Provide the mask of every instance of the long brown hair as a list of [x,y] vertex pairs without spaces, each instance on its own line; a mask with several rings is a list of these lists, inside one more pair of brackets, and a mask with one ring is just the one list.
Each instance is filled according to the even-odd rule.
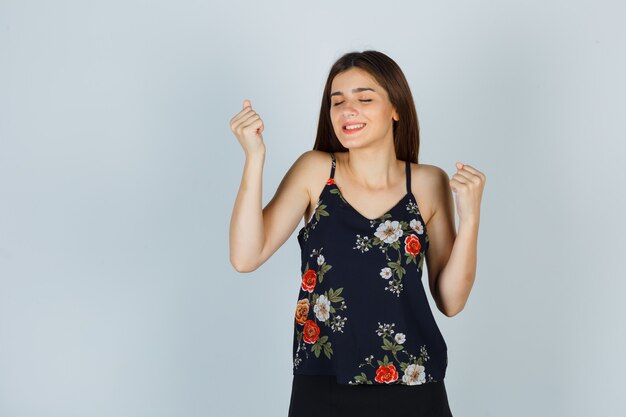
[[347,151],[335,135],[330,117],[330,105],[331,83],[336,75],[351,68],[356,67],[366,71],[387,91],[390,102],[396,108],[399,120],[393,122],[393,131],[395,150],[397,159],[417,163],[419,151],[419,125],[414,102],[408,83],[402,71],[395,61],[383,53],[375,50],[368,50],[361,52],[349,52],[340,57],[331,67],[323,93],[316,139],[313,149],[330,152]]

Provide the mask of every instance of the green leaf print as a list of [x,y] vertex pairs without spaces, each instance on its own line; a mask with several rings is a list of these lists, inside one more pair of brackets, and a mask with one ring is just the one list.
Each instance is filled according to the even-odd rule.
[[311,349],[317,358],[319,358],[321,351],[321,346],[316,343],[317,344],[312,345]]
[[393,343],[388,340],[389,339],[383,338],[383,344],[382,348],[386,350],[391,350]]
[[[395,332],[391,328],[395,324],[383,324],[379,323],[379,328],[376,333],[382,337],[383,344],[380,349],[390,351],[391,350],[394,362],[389,360],[389,356],[385,354],[382,360],[375,359],[374,355],[365,358],[365,363],[360,363],[359,367],[368,365],[375,369],[374,361],[379,365],[377,367],[393,365],[402,372],[406,372],[407,368],[412,365],[417,365],[424,366],[424,364],[429,358],[425,345],[421,346],[418,356],[413,355],[405,350],[403,345],[395,343],[394,339],[386,339]],[[370,383],[365,372],[361,372],[360,375],[355,375],[349,383],[354,384]],[[396,382],[398,384],[408,385],[401,375]],[[407,357],[404,362],[396,353],[401,351]],[[433,381],[432,375],[428,374],[425,382]],[[415,368],[411,372],[414,378]]]
[[343,291],[343,287],[340,288],[336,290],[330,289],[327,297],[331,303],[343,301],[344,299],[343,297],[337,296]]
[[330,341],[329,343],[324,344],[323,348],[324,350],[324,354],[328,357],[326,358],[330,359],[333,352]]
[[319,222],[320,216],[329,216],[329,213],[325,210],[324,209],[328,206],[324,204],[319,204],[315,212],[315,217],[317,222],[318,220]]
[[368,379],[366,374],[362,372],[361,374],[354,377],[355,381],[358,383],[365,383],[369,380]]
[[[306,317],[302,316],[303,312],[301,303],[306,299],[298,300],[298,310],[296,310],[296,326],[303,326],[296,329],[296,334],[298,345],[294,360],[294,370],[301,361],[297,352],[303,350],[306,354],[307,360],[311,351],[318,359],[321,355],[323,349],[324,356],[330,359],[333,353],[331,338],[325,334],[324,324],[329,331],[343,333],[343,329],[347,320],[347,316],[336,314],[348,308],[344,299],[341,295],[343,291],[343,287],[335,289],[329,288],[323,292],[320,286],[315,285],[314,291],[307,295],[309,307],[306,312]],[[331,271],[332,265],[328,264],[321,249],[311,249],[310,257],[315,257],[313,261],[306,261],[303,274],[316,267],[317,283],[321,283],[325,273]],[[303,342],[305,334],[303,329],[311,323],[312,322],[319,327],[319,338],[314,342]]]

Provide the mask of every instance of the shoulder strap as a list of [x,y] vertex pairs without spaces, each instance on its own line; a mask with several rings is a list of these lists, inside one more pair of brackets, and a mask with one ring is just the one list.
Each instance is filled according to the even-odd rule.
[[334,153],[330,152],[330,154],[332,161],[331,167],[330,178],[332,179],[334,178],[334,174],[336,165],[336,162]]
[[408,159],[406,162],[406,177],[407,193],[410,194],[411,192],[411,167],[410,162]]

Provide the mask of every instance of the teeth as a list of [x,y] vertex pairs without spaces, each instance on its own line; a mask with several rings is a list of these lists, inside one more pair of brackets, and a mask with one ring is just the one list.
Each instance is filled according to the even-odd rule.
[[351,130],[360,128],[364,126],[364,124],[360,124],[356,125],[346,126],[347,131],[348,130]]

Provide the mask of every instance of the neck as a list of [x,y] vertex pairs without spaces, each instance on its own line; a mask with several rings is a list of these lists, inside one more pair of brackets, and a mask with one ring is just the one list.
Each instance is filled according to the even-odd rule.
[[395,153],[395,149],[392,147],[384,150],[380,149],[353,149],[346,152],[343,167],[345,175],[348,175],[351,181],[366,189],[374,190],[387,189],[397,182],[399,177],[404,178],[404,167],[400,165]]

